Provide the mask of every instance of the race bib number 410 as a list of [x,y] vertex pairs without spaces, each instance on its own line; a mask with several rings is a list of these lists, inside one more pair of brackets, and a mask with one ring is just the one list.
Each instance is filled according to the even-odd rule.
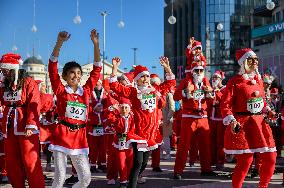
[[20,91],[14,91],[16,92],[10,91],[12,92],[4,92],[4,96],[2,97],[4,97],[4,101],[13,102],[21,100],[21,98],[22,90],[18,90]]
[[257,113],[261,112],[264,106],[264,103],[262,98],[252,98],[254,99],[249,99],[247,102],[247,110],[252,113]]
[[140,99],[141,104],[141,108],[144,110],[146,110],[153,111],[156,107],[156,98],[155,94],[143,94],[142,97],[142,99]]
[[78,102],[68,101],[67,104],[66,109],[65,116],[68,118],[84,121],[86,121],[87,107],[86,105]]
[[203,99],[205,96],[205,94],[203,90],[196,90],[193,94],[194,99],[197,100]]

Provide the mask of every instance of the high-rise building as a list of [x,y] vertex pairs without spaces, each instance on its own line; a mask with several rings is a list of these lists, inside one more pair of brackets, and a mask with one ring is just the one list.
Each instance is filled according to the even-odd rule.
[[[164,0],[167,5],[164,9],[165,39],[164,49],[165,55],[169,57],[171,62],[171,66],[178,80],[184,77],[184,70],[186,62],[185,49],[188,43],[188,38],[192,36],[203,43],[203,53],[207,56],[208,73],[213,72],[217,69],[225,70],[227,77],[235,73],[239,68],[235,60],[235,51],[240,48],[250,47],[251,43],[250,39],[251,25],[250,15],[253,14],[254,8],[266,4],[266,0]],[[173,14],[176,18],[176,23],[172,25],[168,23],[168,18],[172,13],[172,4],[173,6]]]

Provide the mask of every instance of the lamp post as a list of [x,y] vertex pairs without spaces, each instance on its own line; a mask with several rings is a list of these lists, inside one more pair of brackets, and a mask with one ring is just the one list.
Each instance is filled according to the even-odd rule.
[[135,47],[130,49],[133,49],[134,53],[134,65],[136,65],[136,51],[139,49]]
[[220,63],[220,33],[223,29],[223,24],[221,23],[216,23],[215,38],[215,62],[213,63],[218,64]]
[[104,80],[105,72],[105,63],[104,65],[105,61],[105,49],[106,39],[105,35],[106,25],[106,16],[110,14],[105,11],[102,11],[101,14],[102,17],[103,15],[103,62],[102,60],[103,64],[103,78]]

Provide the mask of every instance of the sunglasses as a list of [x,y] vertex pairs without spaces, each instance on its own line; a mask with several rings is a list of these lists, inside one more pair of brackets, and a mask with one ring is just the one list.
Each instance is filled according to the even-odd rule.
[[203,69],[194,69],[194,72],[197,73],[201,73],[205,70]]
[[254,62],[258,62],[260,60],[256,57],[254,58],[250,57],[246,59],[248,60],[247,61],[250,63]]

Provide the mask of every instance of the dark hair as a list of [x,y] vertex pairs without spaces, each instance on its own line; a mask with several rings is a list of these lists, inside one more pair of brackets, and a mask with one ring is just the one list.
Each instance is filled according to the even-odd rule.
[[[17,86],[16,90],[20,90],[22,87],[24,82],[24,78],[27,77],[26,71],[23,69],[19,69],[18,72],[18,77]],[[12,91],[12,88],[15,77],[11,78],[13,77],[8,76],[6,78],[5,76],[4,83],[3,81],[5,88],[5,90],[8,91]],[[14,73],[15,75],[15,71],[16,70],[12,69],[11,68],[10,73]]]
[[79,68],[82,74],[83,72],[81,66],[81,65],[74,61],[73,61],[66,63],[63,68],[62,76],[66,76],[68,71],[74,68]]

